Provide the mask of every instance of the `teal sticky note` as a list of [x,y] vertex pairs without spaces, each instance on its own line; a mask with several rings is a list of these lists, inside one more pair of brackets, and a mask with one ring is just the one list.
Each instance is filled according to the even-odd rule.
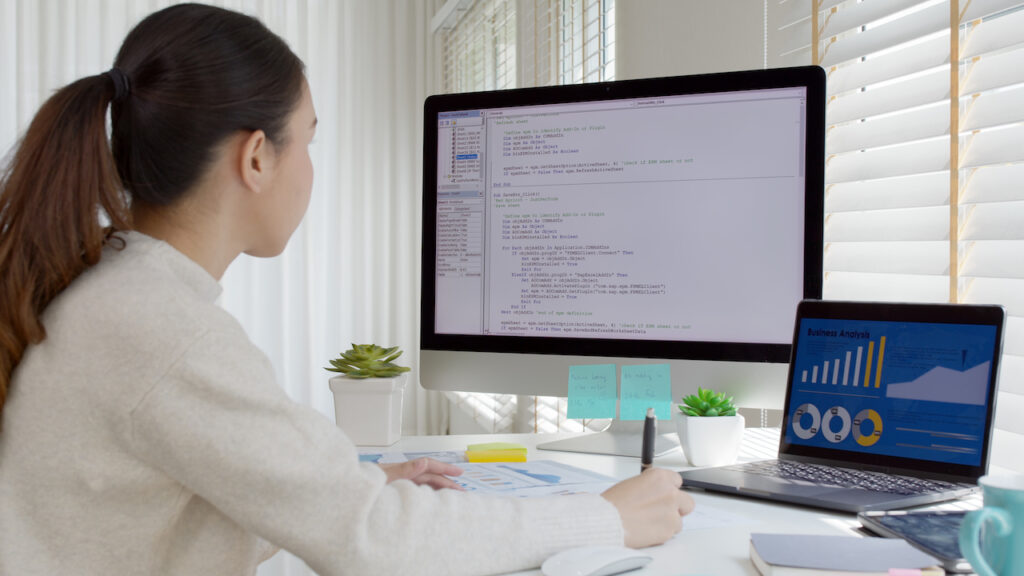
[[616,364],[602,364],[600,365],[586,365],[570,366],[569,372],[567,418],[615,418],[616,409],[617,391]]
[[660,420],[671,419],[671,406],[672,400],[671,391],[670,364],[653,364],[651,365],[642,365],[622,366],[622,373],[620,412],[619,420],[643,420],[649,407],[655,408],[656,417]]

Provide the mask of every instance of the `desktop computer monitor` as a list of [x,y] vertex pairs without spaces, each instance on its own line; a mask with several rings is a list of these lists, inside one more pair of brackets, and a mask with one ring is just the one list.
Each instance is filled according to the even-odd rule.
[[[670,363],[673,401],[701,386],[728,391],[744,406],[782,407],[796,304],[802,299],[822,297],[825,77],[821,67],[802,67],[431,96],[425,102],[420,378],[426,389],[566,396],[570,365]],[[613,423],[612,430],[563,449],[639,454],[638,429]]]

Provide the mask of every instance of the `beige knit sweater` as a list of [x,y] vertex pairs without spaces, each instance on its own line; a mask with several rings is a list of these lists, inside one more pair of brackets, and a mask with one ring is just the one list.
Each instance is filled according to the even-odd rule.
[[388,484],[378,466],[359,462],[355,448],[333,422],[308,407],[291,402],[276,383],[268,359],[250,342],[237,322],[214,302],[221,287],[204,269],[165,243],[132,231],[123,250],[106,249],[101,262],[78,278],[44,313],[47,339],[29,349],[15,372],[0,432],[0,575],[250,574],[280,547],[295,553],[321,574],[486,574],[534,567],[554,551],[581,544],[622,544],[624,535],[616,508],[597,495],[528,499],[500,498],[419,487],[405,480]]

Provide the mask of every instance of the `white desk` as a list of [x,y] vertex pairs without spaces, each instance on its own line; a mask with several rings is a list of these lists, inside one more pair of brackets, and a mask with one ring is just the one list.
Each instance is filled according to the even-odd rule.
[[[860,525],[853,515],[707,492],[691,491],[697,507],[704,506],[733,513],[743,519],[743,523],[721,528],[687,530],[685,517],[682,532],[664,544],[646,549],[655,560],[642,570],[630,573],[645,576],[714,575],[719,576],[742,575],[757,576],[758,572],[749,559],[751,532],[854,535]],[[390,452],[460,450],[471,444],[483,442],[516,442],[527,447],[529,460],[554,460],[593,470],[622,481],[640,472],[640,458],[536,450],[538,444],[572,436],[568,434],[548,435],[515,434],[502,435],[407,437],[385,450]],[[747,428],[739,460],[744,461],[773,457],[778,448],[778,428]],[[677,470],[690,467],[679,448],[654,460],[654,465]],[[980,505],[980,496],[952,505],[973,508]],[[521,576],[541,575],[541,570],[516,573]]]
[[[726,527],[695,530],[684,530],[665,544],[647,550],[655,560],[642,570],[629,573],[644,576],[714,575],[718,576],[741,575],[757,576],[758,572],[749,559],[749,541],[751,532],[852,535],[859,526],[853,514],[836,513],[733,496],[690,491],[697,505],[729,512],[742,517],[747,521]],[[520,434],[405,437],[385,451],[426,451],[459,450],[472,443],[504,441],[527,445],[529,460],[551,459],[594,471],[619,479],[624,479],[639,473],[639,458],[633,458],[538,450],[536,444],[573,435],[572,434]],[[778,429],[747,429],[740,461],[773,457],[777,451]],[[679,448],[655,460],[655,466],[676,470],[690,468]],[[980,496],[954,506],[973,508],[980,506]],[[521,576],[540,575],[539,570],[516,573]]]

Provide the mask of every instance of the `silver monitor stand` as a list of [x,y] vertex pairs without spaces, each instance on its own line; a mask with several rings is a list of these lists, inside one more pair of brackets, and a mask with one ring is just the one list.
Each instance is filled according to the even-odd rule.
[[[615,419],[608,428],[602,431],[544,443],[537,446],[538,449],[548,450],[629,456],[640,458],[642,443],[643,420],[631,421],[623,421]],[[656,437],[654,454],[656,458],[679,447],[677,436],[673,434],[660,434]],[[672,425],[672,420],[659,422],[659,425],[667,428]]]

